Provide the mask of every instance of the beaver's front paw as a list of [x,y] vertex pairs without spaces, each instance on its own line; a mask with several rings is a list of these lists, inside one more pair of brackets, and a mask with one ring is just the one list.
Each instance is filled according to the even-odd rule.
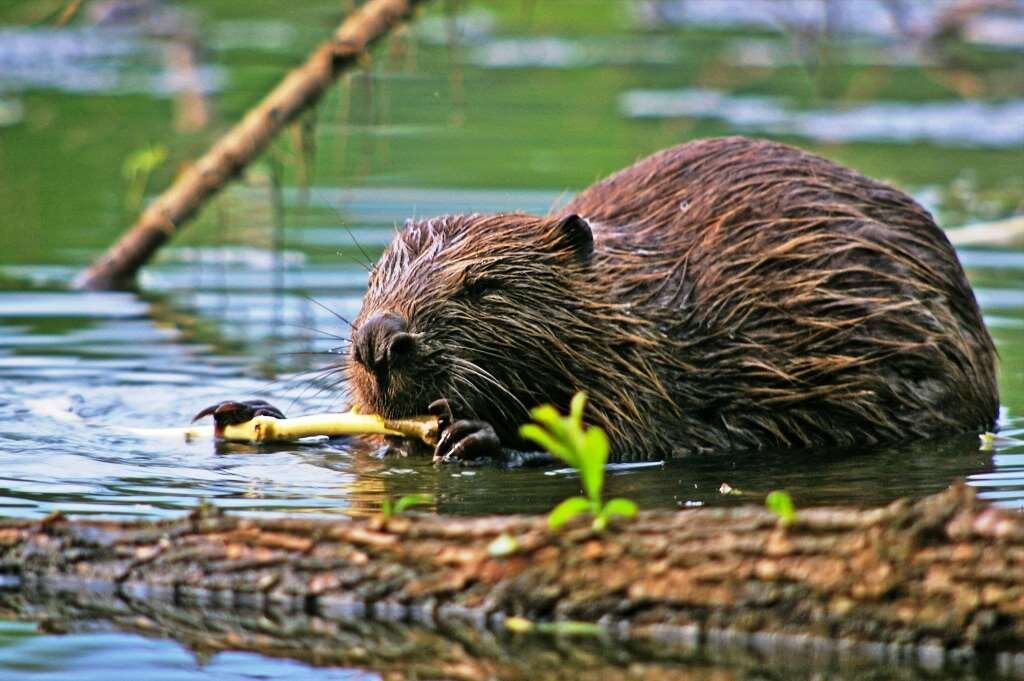
[[268,416],[283,419],[287,417],[276,407],[262,400],[251,400],[249,401],[224,401],[208,407],[202,410],[192,418],[194,422],[206,416],[212,415],[215,423],[215,436],[219,437],[223,434],[223,430],[226,426],[244,423],[257,416]]
[[484,421],[463,419],[458,421],[454,419],[451,403],[447,400],[437,400],[428,407],[429,412],[438,417],[440,436],[432,461],[443,463],[459,462],[470,465],[483,461],[500,458],[503,451],[501,441],[492,426]]
[[501,442],[492,426],[486,422],[474,420],[460,420],[453,423],[443,431],[434,452],[433,461],[444,463],[458,462],[469,464],[500,458],[502,451]]

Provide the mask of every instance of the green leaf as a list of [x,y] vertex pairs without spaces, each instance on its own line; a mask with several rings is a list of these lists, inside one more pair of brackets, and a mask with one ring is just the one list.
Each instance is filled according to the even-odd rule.
[[130,179],[137,175],[150,173],[163,163],[167,156],[167,148],[160,145],[156,145],[139,149],[131,153],[124,161],[122,165],[122,174],[126,179]]
[[564,420],[568,438],[573,449],[578,452],[581,458],[585,448],[583,420],[583,414],[587,399],[586,394],[582,392],[577,392],[571,400],[569,414]]
[[585,405],[587,400],[587,395],[581,391],[575,394],[571,401],[570,408],[570,418],[577,428],[582,428],[582,418]]
[[599,531],[606,527],[609,518],[616,515],[632,518],[637,512],[637,505],[628,499],[614,499],[602,507],[601,500],[606,465],[609,454],[609,441],[604,431],[598,427],[584,428],[583,419],[587,398],[584,392],[578,392],[572,397],[568,416],[561,416],[555,407],[546,404],[532,409],[531,414],[538,423],[524,424],[519,431],[523,438],[532,441],[567,463],[579,472],[586,497],[578,496],[567,499],[556,506],[548,516],[548,525],[553,531],[578,514],[589,511],[594,517],[593,528]]
[[796,515],[795,507],[788,493],[780,490],[770,492],[764,501],[767,509],[778,516],[783,524],[787,525],[792,523],[795,519]]
[[531,410],[531,414],[537,422],[542,424],[557,440],[571,447],[573,440],[572,429],[570,419],[561,415],[553,405],[542,405]]
[[400,514],[410,507],[420,505],[429,505],[435,502],[435,497],[430,494],[409,494],[401,497],[394,505],[393,514]]
[[588,497],[595,503],[599,503],[605,472],[604,467],[608,457],[609,443],[603,430],[592,426],[584,433],[582,450],[579,457],[579,467],[584,489]]
[[546,426],[550,429],[559,427],[561,425],[562,417],[553,405],[545,404],[532,409],[530,413],[531,417],[537,422]]
[[392,501],[389,497],[385,497],[382,501],[380,510],[382,517],[386,520],[390,519],[394,513],[394,509]]
[[627,518],[631,518],[635,516],[638,511],[637,504],[631,500],[623,498],[615,498],[608,501],[602,509],[601,514],[606,517],[619,516]]
[[578,466],[578,460],[574,452],[564,443],[558,440],[548,431],[535,424],[525,424],[520,427],[519,432],[520,436],[537,444],[546,451],[561,459],[574,468]]
[[579,496],[575,496],[564,500],[555,507],[550,513],[548,517],[548,522],[549,528],[553,530],[557,529],[571,519],[578,515],[591,509],[591,503],[586,498]]

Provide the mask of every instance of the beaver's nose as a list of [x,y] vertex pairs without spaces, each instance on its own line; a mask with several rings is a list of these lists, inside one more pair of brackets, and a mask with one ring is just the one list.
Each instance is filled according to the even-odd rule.
[[413,350],[415,343],[414,337],[406,331],[408,327],[407,321],[400,315],[386,312],[374,314],[366,320],[355,333],[353,339],[354,359],[368,369],[380,375],[385,373]]

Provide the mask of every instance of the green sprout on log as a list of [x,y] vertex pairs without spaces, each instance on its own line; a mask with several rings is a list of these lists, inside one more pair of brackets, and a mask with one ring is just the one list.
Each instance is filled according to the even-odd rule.
[[396,501],[392,501],[391,497],[386,497],[382,500],[381,507],[381,516],[386,521],[401,514],[408,509],[414,506],[429,505],[435,502],[435,497],[430,494],[409,494],[401,497]]
[[562,416],[552,405],[542,405],[531,410],[531,415],[536,423],[525,424],[520,429],[520,436],[535,443],[579,472],[586,496],[574,496],[563,501],[552,510],[548,517],[548,525],[553,530],[580,514],[588,512],[594,517],[593,530],[602,531],[612,516],[634,517],[638,507],[633,501],[623,498],[615,498],[603,503],[601,497],[609,448],[607,436],[601,428],[591,426],[584,429],[582,419],[586,398],[585,393],[579,392],[572,398],[569,416]]
[[765,500],[765,505],[768,510],[778,516],[783,526],[788,526],[796,519],[796,509],[790,496],[786,491],[777,490],[769,493]]

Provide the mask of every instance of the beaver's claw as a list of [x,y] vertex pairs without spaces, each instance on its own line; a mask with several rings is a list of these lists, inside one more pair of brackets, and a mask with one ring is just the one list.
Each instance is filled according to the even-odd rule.
[[221,436],[226,426],[244,423],[257,416],[268,416],[283,419],[287,417],[276,407],[262,400],[250,400],[248,401],[223,401],[205,408],[194,416],[193,422],[207,416],[213,415],[215,427],[214,432],[217,437]]
[[502,451],[501,441],[491,425],[483,421],[466,419],[456,420],[453,414],[453,406],[449,400],[442,399],[431,403],[428,408],[429,412],[438,417],[440,437],[433,456],[433,461],[443,463],[460,462],[466,464],[473,463],[499,456]]

